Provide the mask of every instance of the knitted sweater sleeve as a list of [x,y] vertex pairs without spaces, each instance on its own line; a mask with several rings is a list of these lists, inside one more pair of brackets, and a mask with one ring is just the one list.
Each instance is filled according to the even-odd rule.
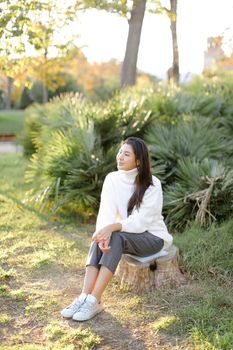
[[116,218],[117,208],[115,200],[114,189],[110,174],[108,174],[105,178],[102,189],[99,210],[96,223],[96,231],[97,231],[110,224],[112,224],[116,222]]
[[159,180],[154,186],[150,186],[146,191],[144,195],[142,203],[138,209],[134,208],[133,213],[126,218],[120,221],[122,225],[122,231],[126,232],[141,233],[146,231],[150,231],[151,225],[156,216],[159,220],[162,214],[162,210],[163,202],[161,184]]

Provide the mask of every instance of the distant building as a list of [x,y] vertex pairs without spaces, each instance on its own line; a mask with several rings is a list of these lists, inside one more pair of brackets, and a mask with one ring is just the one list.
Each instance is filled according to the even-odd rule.
[[204,54],[204,70],[211,68],[214,65],[225,58],[225,54],[222,48],[222,39],[224,39],[220,36],[216,37],[209,37],[207,43],[207,48]]
[[223,41],[223,37],[221,36],[217,36],[219,37],[209,37],[208,40],[207,48],[204,54],[204,71],[209,69],[213,67],[213,66],[217,66],[225,70],[233,70],[233,52],[230,57],[227,57],[222,47]]

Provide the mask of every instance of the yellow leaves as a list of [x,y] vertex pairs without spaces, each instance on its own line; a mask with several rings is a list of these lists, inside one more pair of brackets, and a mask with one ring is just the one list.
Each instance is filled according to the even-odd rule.
[[95,88],[98,86],[103,86],[106,80],[110,81],[119,80],[120,72],[120,64],[115,60],[110,60],[112,61],[101,63],[92,63],[92,64],[86,61],[79,65],[78,70],[78,77],[77,81],[81,83],[86,91],[89,93],[94,93]]
[[25,82],[25,86],[27,89],[31,89],[33,85],[31,81],[27,80]]
[[[120,65],[118,61],[114,60],[103,63],[89,63],[79,48],[74,48],[63,56],[57,57],[46,57],[42,55],[35,57],[32,56],[13,60],[9,59],[5,56],[0,57],[0,71],[2,71],[1,87],[5,90],[7,86],[6,77],[11,77],[13,80],[13,101],[18,101],[24,87],[31,89],[35,81],[36,82],[40,82],[50,91],[54,91],[60,87],[64,86],[68,83],[72,83],[88,94],[94,96],[97,89],[107,90],[118,86],[120,74]],[[144,77],[139,78],[145,82],[149,79],[144,76]]]

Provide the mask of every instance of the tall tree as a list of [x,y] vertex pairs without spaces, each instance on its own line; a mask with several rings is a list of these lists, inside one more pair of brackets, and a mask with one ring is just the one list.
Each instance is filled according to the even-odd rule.
[[24,42],[21,40],[25,25],[26,21],[22,8],[20,1],[13,0],[10,2],[0,2],[0,43],[1,41],[0,50],[0,71],[2,75],[6,77],[6,87],[4,96],[5,98],[5,108],[10,110],[11,106],[11,98],[13,87],[14,82],[17,77],[21,75],[22,70],[24,70],[21,58],[25,50]]
[[[37,79],[42,83],[42,95],[44,104],[48,101],[48,90],[51,86],[51,81],[53,84],[53,88],[56,88],[55,84],[57,73],[56,67],[59,69],[58,65],[51,66],[51,56],[55,55],[61,59],[63,58],[65,53],[71,48],[73,39],[74,39],[73,35],[64,34],[64,30],[67,25],[73,21],[76,15],[74,5],[68,1],[64,3],[52,0],[40,1],[40,7],[33,11],[31,20],[27,31],[29,43],[33,46],[38,55],[38,59],[33,61]],[[55,79],[51,79],[51,69]]]
[[79,2],[79,9],[95,8],[118,14],[128,20],[129,27],[128,34],[127,43],[121,73],[121,86],[133,85],[136,83],[137,67],[137,61],[140,42],[142,27],[146,6],[146,0],[132,0],[134,1],[126,0],[111,0],[113,1],[105,0],[84,0]]
[[[55,54],[58,57],[64,57],[66,53],[70,48],[73,40],[73,36],[65,32],[65,28],[76,16],[74,1],[59,2],[55,0],[10,0],[12,1],[0,2],[0,35],[1,43],[4,43],[4,50],[2,49],[3,45],[1,45],[0,51],[0,67],[8,78],[9,85],[6,91],[7,100],[6,105],[10,106],[10,95],[15,72],[15,62],[20,62],[22,65],[22,60],[15,61],[15,53],[17,58],[27,55],[25,49],[31,43],[32,53],[31,61],[27,68],[30,72],[38,80],[42,83],[43,102],[47,102],[48,98],[48,89],[51,81],[54,87],[56,80],[54,73],[55,65],[51,67],[51,56]],[[9,62],[7,69],[1,63],[5,61]],[[51,69],[54,76],[52,81],[50,73]]]
[[168,70],[168,80],[176,84],[179,83],[180,74],[179,69],[179,51],[177,37],[177,6],[178,0],[169,0],[170,2],[170,9],[165,6],[162,5],[162,1],[160,0],[151,0],[150,2],[155,4],[156,6],[155,10],[151,12],[153,12],[158,14],[162,14],[167,15],[170,21],[170,25],[172,40],[172,44],[173,60],[172,65]]
[[126,48],[125,55],[122,67],[121,76],[121,85],[122,87],[130,85],[135,85],[136,81],[137,63],[138,53],[143,21],[145,12],[146,4],[146,0],[134,0],[130,18],[129,23],[129,27],[127,43]]
[[179,54],[177,38],[177,0],[170,0],[170,25],[172,38],[173,58],[173,62],[171,72],[170,80],[176,84],[179,83],[180,74],[179,69]]

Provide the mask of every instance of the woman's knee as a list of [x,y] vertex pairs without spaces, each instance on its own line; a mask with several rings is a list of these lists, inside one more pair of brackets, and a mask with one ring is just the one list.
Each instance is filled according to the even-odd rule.
[[109,245],[112,246],[110,247],[116,246],[122,249],[122,243],[123,245],[121,234],[117,232],[113,232],[111,237]]
[[92,241],[92,242],[89,249],[90,251],[94,251],[98,253],[102,252],[101,251],[97,242],[96,241]]

